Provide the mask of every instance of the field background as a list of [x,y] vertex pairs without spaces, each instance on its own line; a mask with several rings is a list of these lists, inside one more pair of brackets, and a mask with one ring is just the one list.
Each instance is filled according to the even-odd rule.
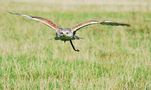
[[[83,0],[81,3],[81,0],[50,0],[0,0],[0,90],[69,90],[151,90],[151,20],[151,0]],[[95,25],[84,28],[80,31],[77,34],[83,38],[85,38],[74,42],[76,48],[80,49],[79,53],[73,51],[69,43],[69,42],[64,43],[64,42],[54,40],[55,32],[51,29],[37,22],[28,20],[24,18],[8,14],[7,11],[12,11],[32,15],[40,16],[48,18],[55,22],[63,27],[71,27],[77,24],[86,20],[94,19],[103,20],[110,20],[129,23],[132,27],[115,27],[109,26]]]

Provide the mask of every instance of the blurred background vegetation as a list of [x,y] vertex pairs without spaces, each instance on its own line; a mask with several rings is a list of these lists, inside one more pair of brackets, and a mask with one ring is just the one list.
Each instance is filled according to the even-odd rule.
[[[32,90],[36,89],[45,90],[69,90],[67,89],[76,90],[137,90],[150,90],[151,88],[151,18],[151,0],[82,0],[84,1],[78,0],[41,0],[0,0],[0,89],[3,90]],[[54,41],[55,32],[51,29],[39,23],[20,17],[8,14],[7,11],[11,11],[35,16],[39,16],[44,17],[50,19],[56,23],[63,27],[71,27],[81,22],[92,19],[105,20],[109,20],[123,22],[131,24],[131,27],[118,27],[95,25],[84,28],[77,33],[80,36],[85,39],[74,41],[76,48],[81,49],[79,53],[73,51],[69,43],[67,41],[66,43],[59,41]]]

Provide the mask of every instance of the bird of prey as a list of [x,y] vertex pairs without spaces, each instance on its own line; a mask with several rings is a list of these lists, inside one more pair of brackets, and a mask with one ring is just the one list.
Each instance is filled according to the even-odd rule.
[[70,41],[71,47],[72,45],[73,50],[79,52],[79,50],[77,49],[75,49],[74,44],[73,46],[72,40],[76,40],[81,38],[77,36],[76,37],[76,32],[80,30],[80,29],[89,25],[96,24],[108,25],[115,26],[130,26],[129,24],[116,22],[110,21],[105,21],[107,20],[103,21],[93,20],[89,20],[85,22],[79,24],[71,28],[64,28],[60,27],[54,23],[50,20],[45,18],[34,16],[32,16],[24,14],[17,13],[11,12],[8,13],[12,14],[25,17],[29,19],[37,21],[42,23],[46,25],[54,30],[55,30],[56,34],[55,40],[60,40],[65,42],[66,41]]

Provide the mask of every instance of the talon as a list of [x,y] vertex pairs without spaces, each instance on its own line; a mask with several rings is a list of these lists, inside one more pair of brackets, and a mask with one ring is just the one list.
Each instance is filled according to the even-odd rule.
[[81,50],[77,49],[74,48],[75,51],[79,52]]
[[80,52],[78,51],[80,50],[76,49],[75,48],[71,40],[70,39],[70,43],[74,51]]

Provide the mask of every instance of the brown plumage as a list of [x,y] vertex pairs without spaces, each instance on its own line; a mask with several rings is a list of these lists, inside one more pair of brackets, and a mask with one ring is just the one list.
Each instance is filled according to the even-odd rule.
[[100,24],[104,25],[119,26],[130,26],[129,24],[116,22],[110,21],[105,21],[91,20],[81,23],[71,28],[62,28],[53,23],[52,21],[41,17],[27,15],[18,13],[10,12],[8,13],[12,14],[25,17],[29,19],[31,19],[42,23],[48,26],[56,31],[56,35],[55,40],[61,40],[65,42],[66,41],[70,41],[70,43],[72,47],[75,51],[79,51],[77,48],[76,50],[73,44],[72,41],[73,40],[81,39],[77,36],[76,37],[76,32],[82,28],[93,24]]

